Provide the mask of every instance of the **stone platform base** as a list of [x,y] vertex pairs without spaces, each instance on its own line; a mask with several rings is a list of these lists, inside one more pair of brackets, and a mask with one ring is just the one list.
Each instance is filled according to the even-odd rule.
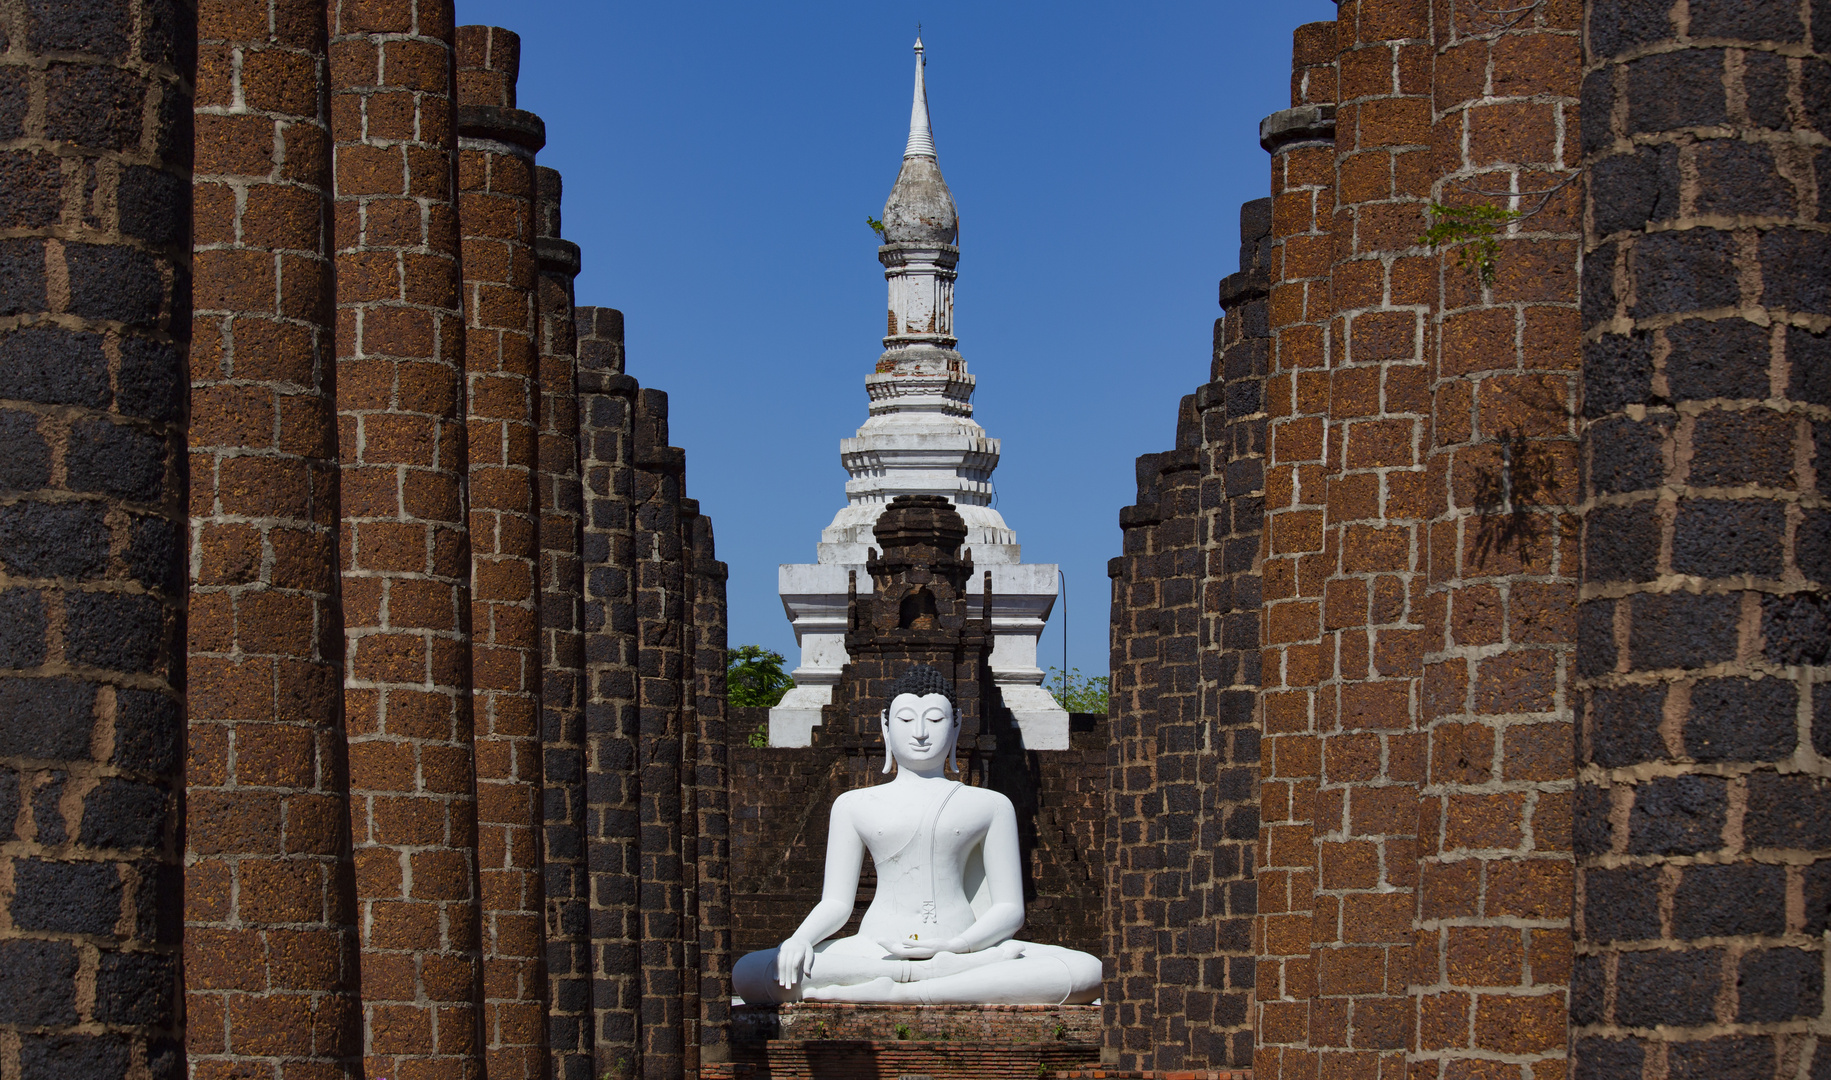
[[1051,1080],[1253,1080],[1251,1069],[1207,1070],[1131,1071],[1112,1069],[1101,1066],[1089,1066],[1054,1073]]
[[701,1080],[898,1080],[905,1077],[950,1080],[1031,1080],[1078,1066],[1087,1068],[1101,1056],[1101,1010],[1099,1006],[923,1006],[804,1002],[780,1006],[734,1006],[729,1063],[702,1067]]

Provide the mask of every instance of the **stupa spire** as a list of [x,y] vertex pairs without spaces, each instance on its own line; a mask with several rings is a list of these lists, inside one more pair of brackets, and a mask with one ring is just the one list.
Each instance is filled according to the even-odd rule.
[[916,156],[936,157],[926,95],[924,74],[925,62],[925,49],[919,34],[913,48],[916,55],[913,98],[909,138],[905,149],[905,158]]

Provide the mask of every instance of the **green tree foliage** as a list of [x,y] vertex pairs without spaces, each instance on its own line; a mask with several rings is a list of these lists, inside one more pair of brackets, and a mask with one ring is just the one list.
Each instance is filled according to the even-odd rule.
[[1068,712],[1089,713],[1105,713],[1108,708],[1109,676],[1084,677],[1076,666],[1065,673],[1060,669],[1051,667],[1045,680],[1045,687]]
[[727,651],[727,690],[729,703],[734,706],[774,707],[794,684],[792,678],[783,670],[784,658],[781,654],[753,645],[743,645]]

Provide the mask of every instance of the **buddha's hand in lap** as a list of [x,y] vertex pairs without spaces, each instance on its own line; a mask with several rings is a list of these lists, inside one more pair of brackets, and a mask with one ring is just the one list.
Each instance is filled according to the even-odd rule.
[[792,937],[783,942],[778,949],[776,968],[777,981],[784,989],[792,989],[806,976],[811,974],[815,955],[812,945]]
[[924,943],[912,937],[901,939],[883,938],[877,939],[877,943],[893,958],[905,960],[925,960],[947,952],[957,953],[966,952],[965,944],[956,939],[945,942],[936,942]]

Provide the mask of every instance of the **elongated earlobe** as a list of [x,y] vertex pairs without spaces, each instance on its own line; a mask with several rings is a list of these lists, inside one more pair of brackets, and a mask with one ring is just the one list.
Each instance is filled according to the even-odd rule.
[[961,773],[957,759],[957,742],[959,731],[959,721],[956,715],[953,726],[953,735],[948,748],[947,770],[957,775]]
[[891,773],[893,768],[893,758],[889,744],[887,724],[887,710],[880,711],[880,733],[884,741],[885,757],[882,773],[887,774]]

